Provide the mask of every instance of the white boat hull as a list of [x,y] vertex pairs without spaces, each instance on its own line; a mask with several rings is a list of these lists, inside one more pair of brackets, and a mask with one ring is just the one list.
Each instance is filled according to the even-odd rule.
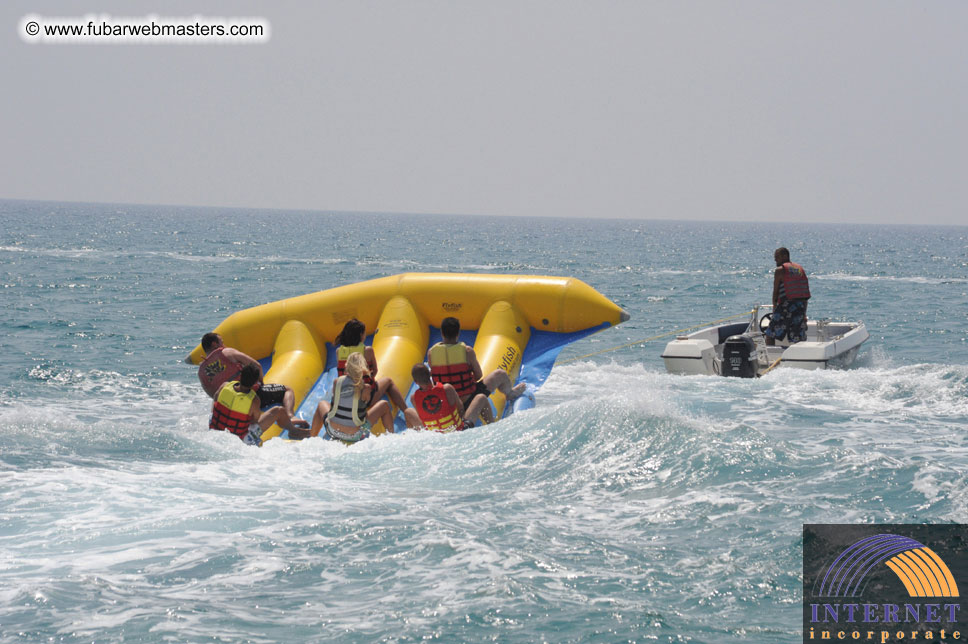
[[[774,346],[767,346],[765,337],[760,329],[763,317],[773,309],[769,306],[760,306],[753,310],[750,321],[708,327],[675,339],[667,344],[662,354],[667,372],[676,374],[737,375],[738,362],[744,362],[743,375],[747,377],[762,375],[774,367],[788,367],[806,369],[822,369],[848,366],[855,360],[861,346],[870,336],[863,322],[846,322],[808,321],[807,340],[792,344],[781,342]],[[742,335],[749,339],[741,341],[746,348],[739,357],[736,351],[727,349],[727,339]],[[733,339],[733,349],[739,342]]]

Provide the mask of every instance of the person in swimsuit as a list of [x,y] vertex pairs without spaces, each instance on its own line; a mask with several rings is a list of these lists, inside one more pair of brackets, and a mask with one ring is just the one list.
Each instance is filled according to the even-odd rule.
[[209,424],[210,429],[230,432],[249,444],[262,446],[261,434],[275,423],[288,430],[291,438],[306,438],[309,434],[308,430],[296,426],[292,418],[282,406],[273,406],[265,411],[261,410],[261,401],[254,387],[261,372],[255,365],[247,364],[242,369],[239,375],[239,379],[223,383],[215,393]]
[[[329,402],[321,401],[317,406],[310,430],[310,436],[317,436],[324,427],[330,437],[348,443],[355,443],[368,437],[373,425],[380,421],[389,433],[394,431],[392,408],[388,402],[376,398],[376,386],[365,383],[365,376],[370,375],[363,353],[351,353],[345,362],[345,374],[334,381],[332,398]],[[411,409],[411,413],[416,417],[416,412]]]
[[466,410],[453,385],[433,382],[430,370],[425,363],[417,363],[412,368],[412,377],[418,388],[413,394],[414,407],[424,428],[436,431],[462,430],[479,424],[482,409],[490,404],[488,398],[482,393],[475,394]]
[[[498,368],[484,376],[474,349],[459,341],[460,323],[457,318],[449,317],[443,319],[440,327],[442,342],[437,343],[428,350],[427,359],[434,382],[453,385],[465,408],[469,408],[475,396],[482,394],[489,396],[495,389],[504,394],[509,405],[526,391],[526,383],[520,383],[513,387],[508,373],[503,369]],[[481,411],[484,422],[493,422],[493,414],[489,404]]]
[[[258,378],[254,388],[258,395],[263,407],[279,405],[283,407],[290,418],[294,416],[294,394],[291,388],[281,384],[267,384],[262,382],[263,376],[261,364],[255,359],[240,351],[225,346],[222,337],[218,334],[213,332],[203,335],[201,345],[206,354],[198,369],[198,378],[205,392],[214,399],[216,393],[225,382],[237,380],[243,368],[247,365],[252,365],[258,370]],[[294,422],[299,426],[308,427],[308,423],[297,418]]]
[[337,359],[337,370],[338,376],[344,375],[345,364],[350,355],[358,353],[363,355],[369,375],[365,377],[366,384],[375,386],[375,400],[381,399],[386,395],[397,408],[404,412],[405,418],[412,418],[407,412],[408,408],[403,395],[391,378],[387,377],[377,377],[378,369],[374,351],[372,346],[365,346],[366,328],[363,322],[353,318],[347,322],[335,340]]

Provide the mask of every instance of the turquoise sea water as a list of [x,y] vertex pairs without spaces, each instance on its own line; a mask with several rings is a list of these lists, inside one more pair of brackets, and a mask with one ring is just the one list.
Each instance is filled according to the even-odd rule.
[[[968,522],[968,228],[493,218],[305,213],[0,201],[0,290],[3,330],[0,358],[0,641],[7,642],[410,642],[424,640],[480,642],[791,642],[800,639],[801,525],[808,522]],[[665,339],[556,366],[533,409],[481,430],[446,435],[409,433],[370,440],[350,449],[320,439],[250,448],[230,436],[206,430],[208,402],[183,358],[202,336],[232,311],[268,301],[405,271],[458,271],[571,275],[586,281],[631,313],[631,321],[566,348],[562,361],[747,310],[771,295],[772,250],[786,244],[811,275],[811,317],[865,320],[872,335],[852,370],[823,372],[779,370],[758,381],[667,375],[659,358]]]

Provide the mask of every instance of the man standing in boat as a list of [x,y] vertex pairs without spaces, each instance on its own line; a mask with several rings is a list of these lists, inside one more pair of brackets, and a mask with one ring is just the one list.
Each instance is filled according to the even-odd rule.
[[810,297],[810,293],[807,275],[803,267],[790,261],[790,254],[788,248],[780,247],[773,253],[776,264],[772,301],[774,309],[769,326],[765,332],[767,346],[774,346],[777,339],[781,340],[785,338],[794,343],[806,340],[807,324],[807,304]]
[[[512,387],[509,375],[505,370],[498,368],[484,377],[474,349],[459,341],[460,323],[456,317],[446,317],[441,324],[442,342],[437,343],[428,350],[427,359],[434,382],[453,385],[464,407],[468,408],[478,393],[488,397],[495,388],[505,395],[509,404],[522,395],[526,389],[525,382]],[[488,424],[494,420],[490,405],[486,405],[480,414]]]

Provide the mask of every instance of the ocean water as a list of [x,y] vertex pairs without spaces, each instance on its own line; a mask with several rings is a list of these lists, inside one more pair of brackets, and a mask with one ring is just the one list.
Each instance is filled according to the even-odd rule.
[[[0,368],[0,642],[70,642],[793,642],[800,638],[801,530],[803,523],[968,522],[968,228],[492,218],[288,212],[0,201],[0,290],[3,330]],[[204,333],[238,308],[404,271],[457,271],[569,275],[583,279],[630,312],[631,321],[567,347],[538,397],[538,407],[484,429],[449,435],[408,433],[372,439],[350,449],[321,439],[248,448],[233,437],[205,429],[209,404],[183,358]],[[864,320],[872,336],[852,369],[840,371],[777,370],[759,381],[667,375],[659,356],[666,340],[639,341],[744,311],[771,296],[772,249],[785,244],[812,277],[811,317]]]

